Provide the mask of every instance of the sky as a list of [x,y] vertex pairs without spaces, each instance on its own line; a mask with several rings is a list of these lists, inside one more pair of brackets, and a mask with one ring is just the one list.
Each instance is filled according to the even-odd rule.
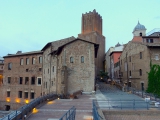
[[150,31],[155,28],[160,28],[160,0],[0,0],[0,56],[4,56],[8,54],[14,54],[18,51],[27,52],[40,50],[49,42],[73,36],[78,38],[78,34],[81,33],[81,19],[82,13],[86,13],[95,9],[102,17],[103,21],[103,34],[106,39],[106,53],[110,46],[115,46],[117,43],[124,44],[130,41],[133,37],[132,33],[134,28],[137,24],[139,19],[140,24],[144,25],[147,29],[146,33]]

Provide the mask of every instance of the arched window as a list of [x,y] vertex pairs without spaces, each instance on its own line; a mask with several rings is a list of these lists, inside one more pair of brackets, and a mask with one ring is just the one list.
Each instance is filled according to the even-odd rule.
[[139,33],[140,36],[142,36],[142,33]]
[[73,63],[73,57],[70,57],[70,63]]
[[84,56],[81,56],[81,63],[84,63]]
[[142,76],[142,70],[140,68],[139,71],[140,76]]

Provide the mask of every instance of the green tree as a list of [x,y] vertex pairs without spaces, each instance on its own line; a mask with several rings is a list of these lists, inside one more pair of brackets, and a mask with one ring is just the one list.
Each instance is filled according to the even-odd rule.
[[102,79],[107,78],[108,80],[108,72],[106,72],[102,70],[100,70],[99,75]]
[[153,64],[155,65],[151,65],[151,68],[149,73],[148,74],[148,86],[147,91],[148,93],[152,93],[156,95],[160,96],[160,65]]

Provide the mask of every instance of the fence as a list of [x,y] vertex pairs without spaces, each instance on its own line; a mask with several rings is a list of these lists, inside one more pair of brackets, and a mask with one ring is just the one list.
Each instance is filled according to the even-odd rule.
[[93,105],[92,111],[94,120],[101,120],[103,118],[99,115],[98,111],[98,108],[96,102],[95,104],[95,100],[92,101]]
[[16,120],[23,119],[26,117],[27,117],[28,114],[32,112],[33,108],[34,108],[39,105],[48,100],[54,99],[58,98],[56,97],[58,96],[53,93],[47,95],[45,95],[37,98],[32,101],[28,104],[23,106],[17,110],[12,112],[0,119],[1,120],[11,120],[16,119],[14,120],[18,119]]
[[[128,88],[129,92],[131,92],[133,94],[137,95],[143,98],[150,98],[150,100],[159,101],[160,101],[160,97],[159,99],[158,96],[154,94],[145,92],[145,91],[135,89],[135,88],[130,87]],[[121,84],[116,83],[115,86],[120,89],[124,91],[127,91],[127,86],[125,86],[125,87]]]
[[105,110],[149,110],[151,108],[158,108],[153,104],[151,104],[151,101],[137,100],[97,100],[99,101],[94,101],[96,105],[97,104],[98,104],[100,109]]
[[160,97],[159,99],[158,96],[151,93],[148,93],[144,91],[138,90],[134,89],[136,88],[129,87],[129,91],[133,94],[140,96],[143,98],[150,98],[150,100],[159,101],[160,101]]
[[74,106],[66,112],[59,120],[75,120],[76,110],[76,108]]

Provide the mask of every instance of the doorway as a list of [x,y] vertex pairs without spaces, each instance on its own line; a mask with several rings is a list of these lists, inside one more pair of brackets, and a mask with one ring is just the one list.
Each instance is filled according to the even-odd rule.
[[10,105],[4,105],[6,106],[5,110],[8,111],[10,110]]

